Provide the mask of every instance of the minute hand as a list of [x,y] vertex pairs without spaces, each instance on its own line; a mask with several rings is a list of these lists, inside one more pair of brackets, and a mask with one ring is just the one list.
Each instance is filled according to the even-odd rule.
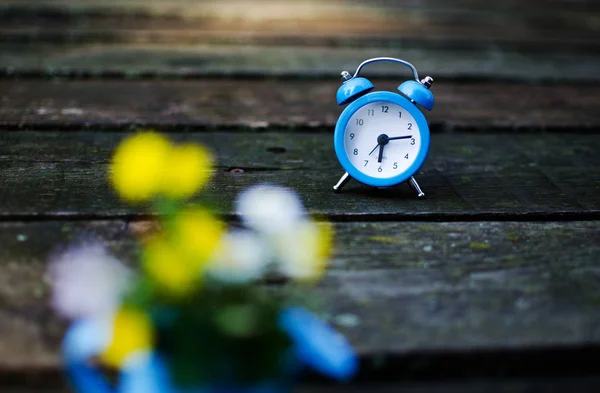
[[407,135],[409,136],[392,137],[388,137],[387,140],[395,140],[404,139],[408,139],[412,138],[412,135]]

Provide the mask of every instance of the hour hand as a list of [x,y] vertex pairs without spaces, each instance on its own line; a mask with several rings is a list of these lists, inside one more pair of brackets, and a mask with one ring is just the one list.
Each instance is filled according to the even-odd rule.
[[379,164],[380,163],[382,162],[384,146],[385,145],[381,144],[380,147],[378,159]]

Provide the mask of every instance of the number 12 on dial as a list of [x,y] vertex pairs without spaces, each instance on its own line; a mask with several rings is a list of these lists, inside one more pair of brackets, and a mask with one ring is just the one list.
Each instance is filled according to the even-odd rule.
[[[429,90],[433,80],[429,77],[419,81],[416,71],[412,65],[402,60],[391,58],[375,58],[363,62],[358,68],[354,77],[344,70],[341,77],[346,80],[337,92],[338,105],[348,105],[341,114],[337,122],[334,135],[334,144],[337,157],[346,172],[333,189],[338,192],[352,177],[365,185],[377,187],[389,187],[407,181],[419,197],[425,196],[413,176],[425,162],[429,149],[430,137],[428,125],[424,116],[417,106],[418,104],[431,111],[434,102],[433,95]],[[372,83],[358,75],[364,65],[378,61],[390,61],[400,63],[412,69],[415,78],[400,85],[398,89],[401,94],[386,91],[370,92],[374,87]]]

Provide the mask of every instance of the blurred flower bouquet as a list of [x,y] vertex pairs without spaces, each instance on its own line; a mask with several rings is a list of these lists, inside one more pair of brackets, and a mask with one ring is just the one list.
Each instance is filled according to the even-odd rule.
[[354,373],[357,363],[353,350],[341,336],[306,310],[295,306],[281,293],[255,283],[270,273],[282,274],[298,283],[310,285],[322,276],[328,259],[332,236],[330,226],[316,223],[307,217],[297,196],[286,189],[263,185],[253,187],[241,194],[236,203],[237,212],[242,219],[242,225],[230,230],[208,208],[188,202],[209,180],[212,169],[212,157],[201,145],[188,144],[175,145],[159,133],[142,132],[125,139],[115,152],[110,169],[110,181],[121,198],[132,203],[151,203],[158,216],[158,228],[140,237],[139,267],[129,269],[96,242],[73,246],[52,259],[50,271],[53,288],[53,305],[56,310],[73,321],[65,337],[63,348],[67,372],[75,388],[81,393],[106,393],[114,389],[100,370],[107,367],[119,370],[117,391],[125,393],[224,392],[285,392],[301,364],[308,365],[331,377],[344,380]]

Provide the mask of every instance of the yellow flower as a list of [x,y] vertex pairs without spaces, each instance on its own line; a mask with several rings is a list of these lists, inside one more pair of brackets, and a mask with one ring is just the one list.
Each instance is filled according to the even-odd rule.
[[117,149],[113,157],[110,170],[110,179],[115,189],[122,198],[130,202],[141,202],[151,198],[160,191],[163,186],[163,173],[171,146],[170,142],[164,137],[154,132],[146,132],[136,134],[124,140]]
[[192,144],[185,144],[183,145],[174,147],[169,154],[167,167],[164,173],[163,184],[163,190],[164,194],[170,197],[178,199],[189,198],[201,188],[210,179],[213,159],[210,153],[202,147]]
[[215,255],[222,241],[224,232],[224,224],[205,210],[188,208],[176,214],[172,221],[167,225],[168,233],[150,238],[145,245],[143,257],[144,261],[143,265],[147,274],[166,291],[172,295],[177,296],[185,295],[202,284],[203,275],[211,260]]
[[145,246],[144,251],[144,261],[143,266],[147,274],[166,291],[176,296],[183,295],[187,293],[200,283],[200,273],[187,257],[181,253],[163,238],[158,236],[149,240]]
[[214,255],[223,237],[225,229],[223,223],[217,219],[207,211],[199,208],[192,208],[180,212],[175,218],[173,224],[173,237],[174,245],[192,260],[195,266],[200,270],[205,266]]
[[112,327],[112,337],[109,345],[100,356],[101,360],[111,366],[118,367],[122,366],[127,357],[135,352],[140,351],[149,350],[153,344],[153,332],[151,323],[148,317],[143,313],[130,309],[121,309],[115,314]]
[[324,261],[324,265],[326,265],[332,253],[332,248],[334,233],[331,223],[327,222],[323,222],[316,226],[317,234],[317,242],[316,255],[318,259]]
[[126,138],[119,146],[114,154],[110,169],[110,179],[114,188],[122,198],[130,202],[142,202],[160,194],[176,199],[182,199],[189,198],[203,186],[210,178],[213,159],[210,153],[202,147],[191,143],[178,146],[173,146],[166,137],[154,132],[142,132]]
[[312,244],[314,245],[314,254],[312,264],[312,273],[305,277],[309,280],[318,280],[324,275],[332,252],[333,234],[333,229],[331,224],[327,222],[324,222],[317,225],[315,224],[308,226],[302,231],[301,230],[302,236],[306,237],[305,241],[307,245]]

